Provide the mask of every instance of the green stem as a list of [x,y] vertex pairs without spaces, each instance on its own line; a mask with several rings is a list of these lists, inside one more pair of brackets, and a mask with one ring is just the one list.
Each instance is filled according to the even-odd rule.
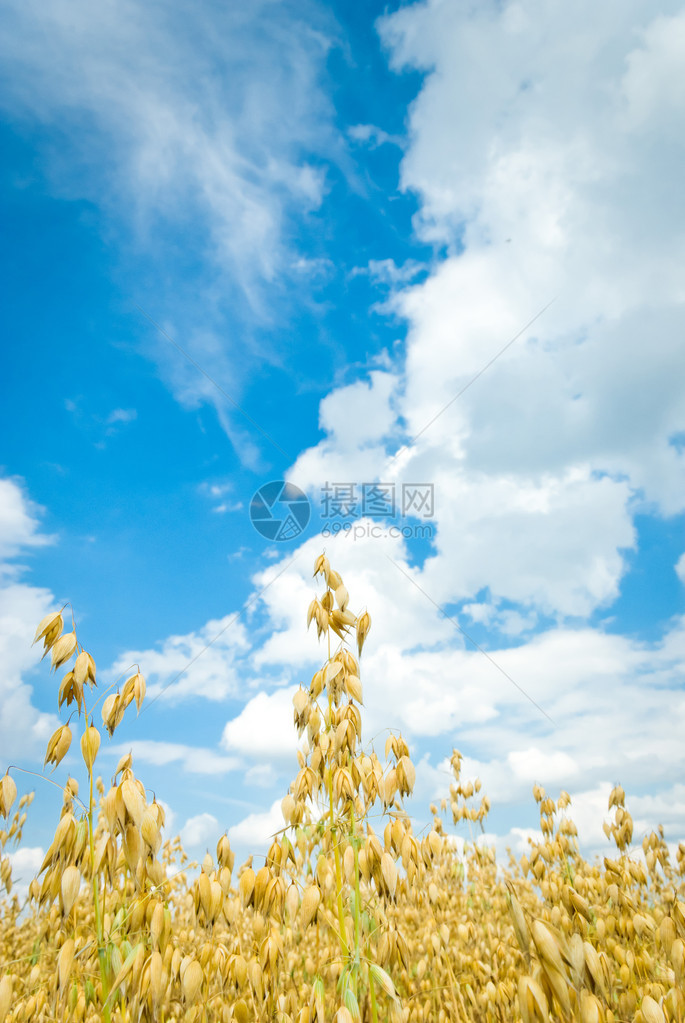
[[102,987],[103,1017],[105,1023],[111,1023],[111,1017],[110,1008],[108,1003],[109,989],[104,943],[104,934],[99,902],[98,878],[95,869],[95,850],[93,820],[94,801],[93,796],[93,764],[89,768],[89,803],[88,816],[89,840],[93,896],[99,966]]
[[333,845],[335,864],[337,905],[341,944],[344,957],[349,957],[344,919],[343,892],[342,868],[339,845],[337,840],[333,804],[333,793],[332,764],[329,763],[329,796],[331,836],[333,840]]
[[[10,764],[7,770],[12,770],[27,774],[43,780],[56,787],[62,792],[64,791],[64,786],[59,784],[51,779],[42,774]],[[87,814],[87,808],[83,802],[75,795],[74,799]]]
[[[342,868],[339,845],[336,834],[333,799],[333,759],[330,753],[331,748],[329,744],[328,759],[328,784],[330,829],[333,842],[335,865],[337,906],[341,945],[343,955],[346,959],[349,955],[344,919]],[[331,692],[328,688],[329,729],[332,725],[332,713],[333,709]],[[330,629],[327,633],[328,647],[328,664],[331,660],[330,637]]]
[[369,978],[369,985],[371,1004],[372,1015],[372,1019],[373,1023],[378,1023],[378,1019],[376,999],[374,983],[373,978]]
[[354,959],[354,966],[355,996],[358,996],[360,965],[361,937],[361,905],[359,859],[359,841],[356,834],[354,810],[354,804],[350,803],[350,822],[353,848],[354,852],[354,876],[355,892],[354,915],[354,936],[355,940]]

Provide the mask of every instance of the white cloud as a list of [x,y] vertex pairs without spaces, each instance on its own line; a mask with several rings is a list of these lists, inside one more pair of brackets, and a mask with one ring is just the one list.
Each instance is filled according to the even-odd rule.
[[[597,479],[580,466],[559,476],[545,475],[535,480],[506,475],[488,476],[474,473],[442,472],[436,478],[436,507],[438,503],[437,558],[425,566],[424,585],[435,599],[464,599],[486,586],[495,596],[536,606],[545,612],[566,615],[584,615],[616,597],[624,566],[622,551],[634,545],[634,530],[626,505],[630,492],[624,483],[607,478]],[[449,554],[465,536],[469,538],[454,569],[448,575]]]
[[204,812],[187,819],[180,832],[180,836],[184,849],[197,850],[201,847],[211,847],[216,844],[220,833],[218,820],[211,814]]
[[378,282],[394,286],[408,283],[425,270],[424,265],[415,260],[406,260],[401,266],[396,264],[393,259],[369,260],[367,271],[371,278]]
[[118,757],[132,751],[134,761],[141,761],[158,766],[176,764],[181,769],[192,774],[223,775],[239,769],[243,762],[237,758],[224,756],[209,748],[195,747],[177,743],[150,739],[146,740],[137,740],[108,748],[108,752]]
[[[24,491],[21,480],[9,478],[0,478],[0,563],[14,557],[23,549],[42,546],[51,543],[54,539],[40,532],[39,517],[43,510],[32,502]],[[5,574],[12,569],[2,564],[2,570]]]
[[681,582],[685,583],[685,552],[680,557],[678,561],[675,566],[675,571],[681,581]]
[[497,626],[502,633],[509,636],[518,636],[525,632],[529,632],[536,627],[538,619],[534,613],[524,615],[516,611],[502,611],[497,618]]
[[[629,551],[635,547],[634,511],[646,505],[671,515],[683,509],[683,455],[671,441],[685,425],[685,382],[674,369],[681,358],[684,290],[677,270],[685,255],[683,196],[675,170],[685,155],[682,133],[674,133],[682,90],[673,77],[681,47],[683,15],[656,17],[646,1],[599,21],[588,39],[584,9],[539,9],[532,0],[501,8],[486,6],[476,12],[438,3],[412,4],[381,20],[381,34],[395,68],[416,67],[428,73],[410,112],[409,144],[402,165],[403,188],[415,192],[421,205],[415,222],[421,237],[448,247],[423,283],[396,289],[390,307],[409,324],[405,360],[372,381],[339,387],[322,401],[320,422],[327,436],[298,457],[289,478],[318,496],[325,480],[429,482],[435,487],[434,552],[415,579],[437,603],[470,601],[485,589],[496,606],[502,599],[518,605],[499,614],[496,627],[512,636],[535,626],[540,613],[560,620],[588,616],[617,598]],[[479,379],[473,379],[544,305],[557,299]],[[386,449],[404,426],[413,443],[395,460],[387,460]],[[647,94],[660,119],[635,116],[636,98]],[[378,268],[390,275],[395,264],[379,260]]]
[[[439,741],[441,747],[458,746],[470,752],[463,765],[466,778],[480,775],[494,805],[501,807],[529,799],[533,782],[581,795],[609,777],[622,781],[630,793],[646,786],[659,793],[683,759],[677,741],[669,739],[685,711],[680,682],[685,655],[685,623],[677,621],[661,642],[647,644],[590,628],[553,628],[514,648],[489,649],[494,664],[477,651],[452,647],[456,633],[420,595],[398,630],[383,619],[384,603],[392,620],[395,605],[401,607],[393,565],[374,562],[371,552],[342,547],[330,553],[333,564],[343,572],[350,592],[368,595],[374,621],[362,662],[364,741],[372,739],[382,748],[387,728],[400,728],[412,743]],[[266,763],[291,755],[295,745],[291,702],[292,688],[256,695],[226,728],[222,742],[228,752],[265,758]],[[423,758],[420,768],[422,800],[445,793],[450,783],[443,764],[434,770]],[[499,666],[555,720],[553,726],[499,670]],[[293,650],[298,642],[302,659],[302,623],[291,625]],[[435,621],[422,649],[418,644],[424,619]],[[272,620],[277,624],[286,592],[284,582]],[[291,567],[297,593],[299,562]],[[293,581],[289,572],[281,579]]]
[[[448,796],[450,784],[454,781],[449,760],[445,757],[435,766],[432,762],[428,753],[417,761],[413,743],[409,750],[415,763],[416,773],[416,780],[411,800],[406,802],[406,807],[419,823],[419,827],[414,830],[420,830],[421,823],[426,822],[432,819],[429,809],[431,803],[439,804],[440,800]],[[379,756],[384,750],[378,749]]]
[[189,23],[177,5],[157,10],[130,0],[106,3],[95,12],[88,3],[51,0],[37,8],[35,4],[10,3],[6,13],[13,46],[4,48],[3,59],[10,78],[4,101],[15,115],[35,117],[50,123],[60,118],[65,134],[86,122],[89,130],[71,134],[70,142],[85,171],[70,188],[107,187],[107,198],[133,200],[144,223],[152,209],[169,217],[179,199],[199,210],[221,260],[226,260],[249,291],[254,273],[267,280],[274,279],[282,262],[282,223],[288,204],[315,208],[322,198],[322,170],[308,161],[308,154],[331,145],[330,107],[318,81],[330,42],[322,32],[323,19],[314,7],[298,16],[261,1],[252,6],[249,16],[234,9],[199,6]]
[[579,771],[578,765],[572,757],[561,751],[551,751],[546,753],[535,747],[512,751],[507,755],[507,762],[516,777],[524,779],[528,782],[531,778],[545,777],[547,785],[570,785]]
[[148,700],[155,698],[164,689],[163,700],[176,701],[200,696],[214,702],[218,702],[239,691],[239,677],[237,662],[248,646],[245,627],[235,614],[229,614],[220,619],[211,620],[198,630],[187,634],[167,637],[158,650],[127,651],[118,658],[109,673],[112,677],[123,676],[138,664],[148,683]]
[[163,828],[165,840],[175,837],[175,831],[174,829],[177,815],[168,803],[162,799],[158,798],[157,801],[162,807],[165,817],[164,830]]
[[644,834],[656,829],[659,824],[663,825],[665,832],[670,839],[677,838],[685,834],[685,785],[678,782],[658,793],[632,795],[627,801],[628,808],[634,818],[635,830],[640,840]]
[[41,645],[32,646],[36,625],[49,612],[56,609],[53,596],[46,590],[17,583],[0,588],[0,659],[4,665],[0,684],[0,745],[3,761],[23,761],[28,757],[41,756],[50,736],[58,724],[56,714],[40,712],[32,703],[32,688],[23,680],[24,676],[39,664],[41,656]]
[[[389,672],[387,664],[373,662],[369,669],[381,685],[364,684],[379,707],[385,706],[386,724],[400,725],[407,735],[436,734],[466,751],[463,773],[466,778],[479,776],[495,807],[528,799],[534,781],[552,790],[566,788],[574,798],[610,778],[622,782],[630,797],[647,789],[655,794],[666,790],[684,757],[675,738],[685,707],[682,685],[684,623],[679,621],[662,642],[648,645],[591,630],[552,630],[515,649],[492,651],[493,658],[555,719],[553,727],[478,653],[435,652],[431,654],[404,654]],[[426,710],[411,704],[411,684],[425,696]],[[677,813],[679,834],[685,826]],[[396,667],[403,661],[403,673]]]
[[239,501],[236,502],[222,503],[212,509],[213,512],[219,514],[233,513],[243,509],[243,504]]
[[462,613],[468,615],[473,622],[481,624],[488,624],[496,614],[497,609],[495,605],[484,601],[465,604],[462,609]]
[[627,60],[627,69],[623,79],[623,92],[628,104],[628,118],[634,124],[642,126],[657,119],[659,129],[670,131],[674,126],[674,119],[685,113],[685,85],[681,71],[685,52],[685,13],[681,11],[671,16],[661,14],[655,17],[642,34],[641,44],[630,53]]
[[126,424],[134,421],[137,417],[137,410],[133,409],[115,408],[108,416],[106,420],[107,424],[111,426],[117,424]]
[[[41,154],[49,186],[58,196],[93,201],[115,222],[117,231],[131,232],[135,247],[158,266],[160,250],[167,266],[183,251],[179,274],[188,276],[187,254],[200,273],[187,290],[168,287],[173,275],[162,269],[151,300],[150,276],[137,297],[140,305],[232,398],[241,392],[242,376],[238,366],[253,343],[256,327],[270,323],[290,303],[289,286],[303,287],[296,237],[327,191],[327,167],[334,163],[350,173],[346,142],[334,126],[334,109],[325,89],[327,55],[339,36],[334,16],[313,0],[296,5],[257,0],[245,8],[202,1],[188,10],[183,4],[149,5],[136,0],[106,0],[95,9],[87,0],[11,0],[4,10],[6,31],[0,43],[3,76],[2,103],[8,120],[32,127],[32,137],[46,139]],[[260,462],[255,439],[214,385],[141,319],[149,338],[146,350],[175,396],[185,407],[212,404],[223,427],[249,465]],[[261,345],[257,358],[280,361],[280,354]]]
[[269,694],[261,692],[249,700],[239,715],[225,724],[221,740],[222,747],[229,753],[253,758],[282,759],[291,758],[294,768],[296,764],[295,753],[298,745],[297,736],[293,723],[293,708],[292,699],[296,687],[288,687]]
[[[374,619],[362,662],[364,697],[364,739],[383,743],[386,727],[400,728],[410,741],[463,746],[470,751],[469,774],[481,774],[486,789],[499,806],[529,798],[534,781],[580,792],[610,775],[630,786],[652,784],[658,791],[682,757],[674,744],[665,741],[662,728],[685,711],[677,690],[685,654],[685,628],[677,621],[662,642],[648,645],[590,628],[553,628],[514,648],[489,648],[494,664],[459,638],[457,631],[372,545],[353,545],[338,539],[328,551],[332,562],[342,572],[356,608],[355,596],[362,593]],[[268,763],[291,755],[295,747],[291,701],[292,687],[256,694],[237,718],[227,724],[221,744],[229,754],[262,757]],[[276,633],[257,651],[262,663],[303,663],[303,614],[310,595],[308,575],[318,543],[313,539],[302,546],[300,556],[262,598]],[[499,670],[499,666],[557,722],[554,727]],[[421,581],[421,574],[400,564]]]
[[265,788],[271,788],[275,783],[278,776],[272,764],[268,763],[254,765],[245,772],[244,778],[245,784]]
[[251,813],[227,831],[231,844],[243,849],[248,849],[252,852],[258,853],[269,845],[273,835],[285,827],[280,800],[275,800],[267,811]]
[[23,845],[13,852],[8,853],[12,871],[12,887],[11,896],[17,895],[21,904],[26,898],[31,881],[36,877],[45,856],[45,850],[41,847],[34,847]]
[[513,827],[503,841],[506,847],[510,848],[515,858],[519,859],[522,855],[527,854],[530,850],[530,845],[531,841],[537,844],[543,843],[544,839],[542,833],[539,829]]
[[243,509],[243,502],[240,500],[229,500],[228,496],[235,488],[234,482],[226,481],[220,481],[216,482],[204,481],[198,488],[199,492],[207,497],[212,501],[218,501],[219,503],[212,506],[212,512],[219,514],[232,513]]
[[405,139],[401,136],[392,135],[379,127],[369,124],[357,124],[347,128],[347,133],[350,138],[357,142],[365,144],[371,149],[375,149],[382,145],[389,144],[403,148],[405,144]]
[[38,516],[41,510],[31,502],[18,480],[5,478],[0,480],[0,606],[0,660],[4,668],[0,680],[0,748],[5,766],[9,761],[22,761],[43,754],[45,745],[57,725],[56,715],[39,711],[32,703],[32,688],[24,680],[25,675],[35,668],[41,659],[41,644],[32,645],[37,624],[48,612],[56,609],[56,600],[48,590],[28,585],[19,581],[22,568],[5,560],[14,557],[28,548],[42,545],[52,540],[39,532]]
[[[306,639],[303,634],[307,608],[314,594],[320,592],[320,583],[312,578],[313,564],[324,546],[331,562],[341,574],[351,596],[350,607],[357,612],[368,606],[374,619],[370,647],[377,648],[385,644],[394,645],[397,650],[451,641],[455,628],[444,620],[421,592],[404,579],[390,559],[396,560],[406,568],[407,550],[401,538],[364,536],[356,540],[351,534],[325,537],[316,536],[304,542],[293,556],[257,575],[253,581],[260,589],[270,583],[261,595],[260,602],[268,614],[273,632],[255,655],[254,661],[258,666],[295,664],[316,670],[325,658],[325,644],[318,642],[313,624]],[[287,570],[277,576],[287,562]]]
[[591,42],[586,33],[588,5],[560,10],[525,1],[500,8],[485,6],[476,13],[434,3],[410,5],[380,22],[394,65],[425,68],[429,73],[411,112],[411,143],[402,165],[403,186],[418,193],[421,205],[417,225],[425,237],[449,245],[449,256],[427,281],[398,298],[397,305],[410,322],[405,411],[413,433],[555,295],[555,306],[432,429],[433,443],[446,447],[445,434],[461,436],[460,456],[473,467],[517,473],[587,463],[594,469],[621,473],[670,513],[682,507],[682,459],[667,440],[685,421],[685,387],[673,370],[682,337],[683,284],[675,270],[685,254],[682,193],[676,177],[684,146],[679,124],[683,90],[676,70],[683,52],[683,14],[656,14],[652,5],[643,1],[594,23]]
[[[402,729],[411,740],[465,746],[478,761],[476,767],[493,799],[504,803],[527,797],[535,779],[548,784],[590,785],[596,777],[618,776],[628,784],[650,783],[659,788],[680,756],[674,745],[664,741],[663,726],[685,712],[678,688],[685,656],[685,630],[677,621],[661,642],[647,645],[622,637],[583,627],[550,629],[513,648],[487,645],[492,662],[465,642],[452,624],[384,557],[382,546],[357,545],[338,539],[328,547],[331,561],[342,573],[357,611],[359,594],[371,611],[373,623],[362,661],[365,741],[389,727]],[[262,598],[276,634],[257,652],[264,664],[302,663],[308,649],[313,651],[316,665],[324,657],[312,638],[305,642],[302,622],[311,591],[308,576],[319,543],[313,539],[302,546],[301,555]],[[256,748],[268,759],[271,751],[284,756],[293,748],[291,688],[270,695],[261,692],[226,729],[223,744],[226,751],[241,754]],[[556,723],[554,727],[498,668],[512,678]],[[422,584],[421,573],[407,568],[400,551],[392,550],[403,568]]]
[[230,482],[222,482],[224,483],[210,484],[204,484],[201,489],[208,489],[209,494],[213,497],[220,497],[229,492],[233,489],[233,484]]
[[391,374],[376,370],[370,373],[368,383],[361,380],[331,392],[320,402],[319,425],[332,438],[340,449],[352,451],[382,439],[394,427],[396,418],[392,410],[391,399],[397,380]]
[[[366,265],[354,267],[349,274],[351,278],[366,276],[373,282],[387,287],[394,290],[413,281],[418,276],[424,274],[427,268],[423,263],[413,259],[407,259],[403,264],[399,265],[391,258],[371,259]],[[392,312],[394,306],[392,302],[374,304],[373,311],[382,313]]]
[[[575,823],[584,848],[593,853],[600,853],[604,855],[611,855],[611,850],[617,848],[607,839],[602,827],[603,822],[610,820],[611,816],[608,810],[608,800],[613,785],[608,781],[599,781],[593,788],[576,792],[571,792],[572,802],[566,813]],[[628,799],[628,809],[630,810],[631,799]]]
[[330,392],[320,403],[319,423],[328,436],[316,446],[302,453],[287,474],[287,479],[312,494],[315,502],[321,506],[324,484],[333,482],[352,483],[360,487],[362,483],[376,479],[384,460],[384,448],[382,441],[397,430],[397,414],[393,407],[395,390],[399,381],[393,374],[379,370],[372,370],[367,381],[362,380]]

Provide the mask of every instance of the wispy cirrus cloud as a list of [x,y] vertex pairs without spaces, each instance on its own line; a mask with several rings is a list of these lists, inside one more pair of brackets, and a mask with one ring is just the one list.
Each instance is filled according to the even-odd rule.
[[295,211],[315,208],[321,201],[325,181],[316,156],[336,144],[330,126],[331,106],[319,82],[335,23],[315,4],[277,6],[260,0],[247,10],[205,2],[195,7],[191,17],[179,3],[156,8],[131,0],[105,2],[96,8],[83,1],[51,0],[43,4],[10,2],[5,9],[6,29],[2,46],[4,108],[17,120],[35,120],[60,133],[70,159],[68,179],[55,154],[49,168],[55,187],[107,203],[132,203],[141,233],[147,230],[157,216],[186,225],[188,215],[199,215],[202,231],[215,248],[217,262],[227,268],[247,295],[257,299],[257,280],[272,280],[283,266],[287,247],[282,231],[291,205]]
[[[327,57],[339,34],[334,16],[314,0],[274,4],[264,0],[242,7],[205,0],[189,9],[179,3],[151,5],[135,0],[107,0],[95,7],[84,0],[48,0],[44,3],[11,1],[4,9],[4,31],[0,37],[0,103],[10,123],[32,131],[49,188],[63,198],[89,200],[102,210],[104,229],[119,235],[122,281],[133,267],[128,293],[234,398],[240,394],[254,334],[288,305],[292,285],[304,288],[299,263],[305,255],[295,240],[310,215],[319,209],[327,188],[327,164],[346,161],[344,140],[334,129],[334,110],[325,86]],[[249,463],[259,461],[254,439],[216,388],[141,319],[140,330],[146,354],[155,361],[165,382],[183,406],[214,405],[221,424]],[[280,357],[262,346],[253,354],[260,360]]]

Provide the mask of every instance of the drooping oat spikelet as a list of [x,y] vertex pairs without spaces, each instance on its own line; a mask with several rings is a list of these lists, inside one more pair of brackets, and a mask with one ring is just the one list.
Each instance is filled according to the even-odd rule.
[[356,629],[357,642],[358,650],[360,655],[371,626],[371,618],[368,611],[364,611],[357,620]]
[[310,885],[304,892],[300,909],[300,920],[303,931],[307,928],[314,917],[317,911],[321,901],[321,893],[319,887],[315,885]]
[[81,882],[81,874],[77,867],[72,864],[66,867],[62,875],[61,884],[62,908],[65,916],[69,915],[78,895]]
[[13,778],[9,774],[9,769],[5,774],[0,782],[0,815],[7,818],[17,795],[17,788]]
[[72,739],[72,734],[68,725],[61,725],[53,734],[48,742],[44,763],[44,767],[51,762],[56,768],[69,750]]
[[53,671],[69,660],[73,655],[77,647],[77,640],[75,632],[71,632],[62,636],[56,641],[52,647],[51,658]]
[[84,731],[81,740],[81,749],[83,758],[87,768],[92,769],[95,760],[100,746],[100,735],[97,729],[92,725]]
[[10,1008],[12,997],[12,976],[6,973],[0,980],[0,1023],[4,1023]]

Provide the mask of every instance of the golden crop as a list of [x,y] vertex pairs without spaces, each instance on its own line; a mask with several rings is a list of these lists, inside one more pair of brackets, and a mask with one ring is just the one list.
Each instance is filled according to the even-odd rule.
[[[454,780],[427,833],[416,834],[402,801],[414,787],[415,770],[402,735],[389,735],[382,759],[361,744],[362,687],[359,661],[346,642],[354,629],[359,656],[372,624],[368,613],[352,614],[344,582],[322,554],[314,565],[326,588],[310,605],[306,620],[328,644],[325,664],[294,697],[294,726],[308,740],[282,807],[285,824],[257,868],[250,859],[234,876],[234,856],[226,835],[192,875],[179,841],[163,841],[164,811],[135,776],[131,755],[121,758],[108,791],[96,771],[102,726],[112,736],[133,701],[140,710],[146,681],[138,670],[118,690],[98,695],[95,662],[72,631],[64,635],[62,612],[47,615],[35,632],[56,669],[75,660],[60,684],[58,702],[85,719],[80,746],[89,781],[85,795],[71,777],[64,783],[61,815],[38,877],[31,882],[27,908],[13,896],[8,847],[20,840],[32,794],[22,795],[12,816],[18,788],[9,771],[0,781],[0,812],[10,823],[0,833],[0,880],[7,892],[0,918],[0,1023],[66,1021],[227,1023],[255,1021],[365,1023],[384,1021],[580,1021],[586,1023],[685,1021],[685,846],[681,845],[673,863],[661,830],[644,838],[641,858],[629,854],[633,826],[621,787],[614,788],[608,805],[615,815],[605,831],[615,845],[614,857],[590,864],[580,855],[567,792],[554,801],[536,785],[543,840],[519,860],[497,865],[493,850],[470,841],[461,856],[444,829],[443,816],[482,824],[490,806],[478,780],[462,781],[460,753],[451,755]],[[45,762],[57,767],[71,746],[71,729],[64,723],[49,740]]]

